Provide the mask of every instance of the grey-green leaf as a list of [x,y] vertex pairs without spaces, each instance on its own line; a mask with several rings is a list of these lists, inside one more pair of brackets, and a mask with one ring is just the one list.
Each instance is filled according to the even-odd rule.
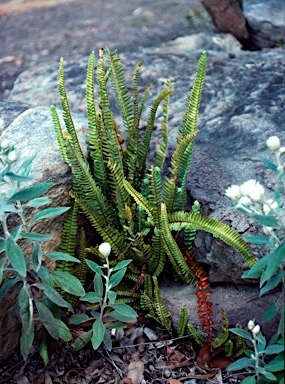
[[119,271],[112,275],[109,281],[109,288],[112,288],[119,284],[124,276],[126,272],[126,268],[124,268],[120,270]]
[[80,260],[72,256],[67,253],[57,252],[50,252],[52,253],[47,253],[44,255],[52,259],[66,261],[70,261],[78,263],[80,263]]
[[26,205],[32,207],[40,207],[47,204],[49,204],[53,201],[49,198],[45,197],[39,197],[41,198],[36,198],[29,201]]
[[6,254],[9,261],[13,267],[21,276],[26,277],[26,262],[24,254],[22,250],[18,244],[15,241],[12,236],[8,236],[6,239]]
[[77,337],[74,344],[74,351],[77,351],[86,346],[89,341],[90,341],[93,331],[94,330],[89,330],[88,332],[84,333]]
[[101,301],[102,301],[102,296],[99,296],[97,293],[93,292],[89,292],[85,294],[85,295],[80,298],[80,300],[84,301],[88,301],[90,303],[97,303]]
[[246,331],[242,329],[238,328],[230,328],[229,330],[235,334],[236,334],[250,341],[252,340],[252,339],[249,333]]
[[138,315],[129,305],[122,303],[118,303],[120,304],[114,304],[110,305],[112,308],[120,313],[125,316],[133,317],[137,317]]
[[55,319],[52,313],[45,305],[38,301],[36,301],[36,306],[38,311],[39,317],[42,323],[45,327],[49,333],[54,339],[58,340],[59,336],[59,332],[58,327],[55,321]]
[[72,335],[69,329],[66,324],[59,319],[56,319],[55,317],[55,321],[58,327],[59,334],[59,338],[67,342],[72,340]]
[[47,183],[37,184],[21,190],[12,195],[9,200],[12,201],[25,201],[30,200],[36,197],[46,191],[52,184],[50,181],[49,183]]
[[61,207],[57,208],[47,208],[35,214],[34,219],[33,217],[33,222],[34,224],[37,220],[44,219],[54,217],[62,214],[71,208],[69,207]]
[[67,292],[76,296],[81,296],[85,294],[85,291],[79,279],[67,272],[55,271],[51,271],[50,275],[54,282],[62,289]]
[[103,283],[101,275],[97,273],[95,273],[94,280],[94,289],[98,296],[102,297],[103,295]]
[[254,364],[255,360],[250,358],[244,357],[246,358],[242,358],[227,366],[227,370],[235,371],[236,370],[240,370],[249,367],[254,367]]
[[104,273],[102,271],[102,267],[101,267],[96,263],[91,260],[87,259],[85,259],[85,261],[91,270],[95,272],[101,274],[99,275],[104,276]]
[[29,354],[33,343],[34,337],[34,323],[32,323],[30,329],[28,333],[27,334],[23,327],[22,329],[22,333],[20,341],[20,347],[23,358],[26,360]]
[[31,240],[31,241],[44,242],[52,239],[52,237],[51,235],[47,235],[31,232],[26,232],[28,233],[23,233],[21,234],[21,238]]
[[74,311],[71,305],[65,300],[63,298],[57,291],[50,286],[48,285],[40,284],[38,283],[33,285],[44,291],[45,295],[54,303],[61,307],[63,307],[67,308],[73,313]]
[[93,327],[92,342],[92,346],[94,350],[97,350],[101,344],[103,340],[105,331],[105,328],[101,318],[99,318],[94,322]]
[[112,270],[112,271],[116,271],[126,267],[128,265],[133,261],[131,260],[125,260],[121,262],[116,265]]
[[88,315],[84,314],[76,314],[72,316],[69,319],[69,323],[72,324],[79,324],[89,320],[90,318],[89,319]]

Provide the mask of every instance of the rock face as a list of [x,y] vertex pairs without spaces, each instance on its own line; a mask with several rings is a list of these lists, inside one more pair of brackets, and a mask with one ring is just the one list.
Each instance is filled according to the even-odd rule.
[[220,32],[233,34],[238,40],[246,40],[250,37],[246,26],[246,22],[238,0],[203,0],[202,3],[205,8],[210,15],[218,31]]
[[[37,152],[37,156],[33,163],[32,170],[30,175],[36,178],[30,183],[53,182],[53,184],[45,194],[53,200],[50,207],[69,206],[69,199],[65,192],[71,188],[72,180],[68,166],[63,163],[56,143],[55,136],[50,114],[49,108],[45,107],[35,107],[20,103],[4,101],[0,103],[0,118],[2,122],[1,130],[3,134],[1,140],[6,138],[14,145],[19,161],[16,166],[20,165],[32,155]],[[12,315],[10,310],[16,298],[8,294],[1,300],[0,321],[0,363],[16,350],[21,333],[21,326],[17,320],[15,314]],[[39,220],[33,227],[33,231],[45,234],[49,234],[53,236],[51,240],[42,244],[43,253],[48,252],[57,251],[60,243],[62,227],[64,219],[64,215],[48,220]],[[85,138],[85,133],[86,121],[83,116],[75,116],[76,124],[83,149],[86,151]],[[26,211],[27,223],[36,212],[32,209]],[[16,219],[8,222],[11,229],[16,225]],[[14,316],[14,321],[10,320]],[[3,186],[0,191],[3,192]]]
[[[259,158],[271,156],[265,144],[266,139],[272,135],[278,135],[285,146],[285,138],[283,119],[285,106],[283,101],[284,84],[285,50],[279,49],[254,52],[241,51],[235,41],[231,42],[227,37],[202,35],[188,36],[188,43],[191,49],[187,49],[187,38],[177,40],[153,49],[145,49],[138,53],[121,54],[121,58],[126,70],[127,81],[131,82],[132,74],[138,61],[144,62],[139,77],[139,91],[141,96],[148,84],[151,88],[150,97],[145,106],[149,107],[156,96],[163,88],[164,79],[169,78],[175,91],[171,98],[169,128],[169,152],[172,153],[176,146],[176,138],[178,127],[183,115],[201,52],[206,49],[208,53],[208,70],[201,103],[199,126],[200,133],[195,140],[195,146],[188,184],[190,200],[197,199],[201,204],[203,213],[230,225],[242,234],[252,234],[257,230],[252,220],[237,212],[227,211],[231,204],[224,194],[225,189],[232,184],[240,184],[249,179],[257,179],[269,189],[268,198],[274,192],[274,175],[263,167]],[[242,284],[246,283],[240,277],[246,266],[240,255],[208,234],[198,232],[195,242],[198,260],[209,266],[210,282],[220,284],[212,289],[216,294],[215,304],[224,297],[224,309],[228,310],[231,326],[242,320],[236,318],[238,312],[241,319],[253,317],[259,322],[263,309],[268,303],[253,301],[247,307],[242,304],[250,298],[258,297],[258,288],[249,286],[235,288],[232,284]],[[37,107],[28,110],[5,130],[5,135],[18,139],[19,153],[32,152],[30,145],[41,149],[38,165],[35,171],[39,179],[55,181],[55,189],[60,191],[58,199],[54,198],[58,205],[64,205],[62,201],[62,187],[68,185],[67,169],[60,163],[58,151],[53,139],[47,108]],[[10,96],[10,102],[31,103],[47,106],[51,104],[58,105],[59,98],[57,92],[57,71],[46,67],[41,67],[33,72],[25,72],[19,77]],[[87,57],[79,63],[67,63],[65,74],[67,91],[72,111],[80,113],[85,112],[85,84]],[[159,110],[157,116],[157,127],[153,135],[149,159],[150,163],[160,143],[160,121],[163,110]],[[176,312],[174,291],[165,285],[164,297],[170,310]],[[184,299],[189,301],[187,305],[190,309],[193,296],[192,287],[185,287]],[[84,121],[78,114],[76,125],[84,135]],[[234,310],[231,302],[238,299],[234,294],[235,289],[241,292],[239,302]],[[22,134],[22,120],[26,119],[28,123],[25,129],[26,133],[34,132],[32,136]],[[148,108],[142,114],[142,127],[147,120]],[[181,295],[181,285],[175,290],[177,297]],[[123,132],[123,126],[114,113],[119,127]],[[259,248],[252,251],[258,256]],[[44,121],[50,127],[45,129]]]
[[285,42],[285,2],[282,0],[252,0],[244,2],[244,14],[247,22],[251,40],[259,49],[276,47],[280,41]]

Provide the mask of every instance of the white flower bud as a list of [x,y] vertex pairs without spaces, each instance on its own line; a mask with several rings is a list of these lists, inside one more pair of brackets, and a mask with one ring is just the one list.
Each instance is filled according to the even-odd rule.
[[256,185],[256,180],[252,179],[251,179],[247,181],[240,186],[240,191],[242,195],[246,196],[250,196],[251,189]]
[[282,154],[285,152],[285,147],[281,147],[279,150],[279,153]]
[[240,197],[240,190],[238,185],[233,185],[228,188],[227,188],[225,192],[226,196],[230,198],[230,199],[235,201],[239,199]]
[[239,200],[238,204],[239,202],[239,204],[244,206],[249,207],[251,206],[251,202],[252,203],[250,198],[246,196],[242,196]]
[[251,330],[255,327],[255,324],[253,320],[250,320],[248,323],[248,329]]
[[280,147],[280,139],[276,136],[271,136],[271,138],[270,136],[266,142],[267,145],[269,149],[272,149],[270,150],[275,151],[279,149]]
[[104,243],[100,244],[99,248],[99,252],[105,257],[108,257],[109,256],[111,252],[111,248],[110,244],[106,242],[107,243]]
[[272,199],[268,199],[266,203],[267,204],[263,204],[263,210],[265,214],[267,214],[271,212],[272,210],[276,210],[278,207],[278,203]]
[[253,189],[251,189],[249,197],[255,202],[262,202],[264,199],[265,194],[265,190],[263,186],[258,182],[257,181]]
[[7,157],[10,164],[11,163],[12,163],[16,161],[17,159],[17,155],[15,151],[11,151],[11,153],[10,151]]
[[257,335],[260,331],[260,327],[258,324],[256,325],[255,326],[252,330],[252,334],[255,335]]
[[284,168],[282,165],[279,165],[277,168],[278,171],[281,172],[285,169]]
[[10,142],[6,139],[4,139],[1,144],[1,148],[4,149],[4,150],[9,148],[10,144]]

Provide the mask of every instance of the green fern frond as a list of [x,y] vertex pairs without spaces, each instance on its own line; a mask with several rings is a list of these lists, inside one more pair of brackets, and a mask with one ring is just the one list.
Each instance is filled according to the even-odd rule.
[[214,342],[213,340],[213,345],[214,349],[218,348],[219,347],[225,343],[226,343],[229,337],[229,330],[227,328],[223,328],[221,335],[215,338]]
[[171,328],[171,323],[169,319],[171,313],[167,311],[161,297],[157,278],[158,277],[154,276],[152,277],[154,286],[153,290],[153,294],[155,302],[155,311],[158,319],[162,326],[169,331]]
[[148,271],[151,275],[156,276],[158,276],[163,272],[167,258],[166,255],[164,248],[164,243],[162,237],[160,233],[155,233],[152,239],[152,251],[151,256],[148,262]]
[[256,259],[251,253],[247,244],[237,232],[236,232],[230,227],[212,218],[203,216],[198,213],[191,213],[185,212],[179,211],[181,212],[170,213],[168,216],[169,226],[170,230],[178,231],[183,228],[187,228],[193,230],[203,230],[213,234],[213,236],[219,238],[226,243],[232,246],[239,252],[240,252],[248,266],[251,267],[256,263]]
[[161,232],[164,244],[164,248],[169,259],[176,273],[186,282],[190,284],[194,284],[196,280],[196,276],[190,269],[186,263],[176,242],[173,237],[169,226],[166,207],[163,202],[161,205]]
[[202,92],[205,78],[207,63],[207,57],[206,52],[203,52],[199,60],[196,74],[194,84],[191,91],[186,110],[182,123],[179,129],[179,133],[177,139],[178,145],[181,140],[185,138],[188,134],[193,133],[196,129],[197,124],[199,115],[199,109],[201,97]]
[[[196,234],[196,232],[195,230],[191,230],[186,228],[184,231],[184,237],[183,235],[184,244],[189,250],[193,248],[192,247]],[[195,214],[196,213],[200,213],[200,203],[196,200],[195,200],[192,207],[191,212]]]
[[51,105],[50,109],[53,125],[55,130],[56,138],[61,155],[64,161],[68,163],[68,158],[66,152],[66,139],[63,133],[58,114],[55,107]]
[[[247,348],[247,346],[245,340],[242,336],[238,335],[236,337],[236,341],[235,345],[236,353],[232,356],[235,358],[236,358],[242,355]],[[236,324],[236,328],[238,328],[242,329],[242,326],[240,324]]]
[[133,108],[133,104],[131,98],[129,94],[128,88],[125,77],[124,72],[119,56],[115,52],[111,53],[109,49],[106,46],[105,51],[107,54],[107,63],[111,69],[111,73],[110,78],[112,86],[118,109],[122,118],[124,125],[130,134],[133,132],[134,124]]
[[101,129],[101,115],[96,112],[95,104],[94,83],[94,77],[95,55],[93,51],[90,55],[88,64],[86,84],[86,100],[88,123],[88,140],[90,151],[90,155],[93,161],[93,171],[94,178],[96,182],[103,192],[106,190],[106,182],[107,178],[106,171],[104,164],[105,163],[102,152]]
[[[72,256],[75,256],[76,240],[77,230],[78,226],[77,221],[78,205],[72,200],[71,206],[68,212],[64,222],[63,227],[61,238],[61,242],[59,248],[59,252],[67,253]],[[72,272],[74,264],[73,262],[58,260],[57,259],[55,268],[57,271],[68,272]]]
[[117,132],[114,120],[111,111],[108,93],[106,80],[105,76],[104,55],[104,51],[100,49],[99,54],[99,59],[97,63],[97,76],[98,90],[100,97],[100,102],[99,106],[101,110],[105,128],[107,143],[109,149],[108,153],[113,162],[123,169],[121,156],[118,144]]
[[231,357],[233,353],[233,344],[232,340],[227,340],[227,342],[225,344],[225,349],[226,357]]
[[150,109],[146,128],[144,133],[144,137],[139,145],[138,152],[138,161],[136,171],[137,174],[140,175],[140,179],[142,179],[145,173],[147,153],[148,154],[151,137],[153,131],[155,118],[158,107],[160,103],[163,99],[175,91],[166,89],[165,89],[156,97]]
[[204,344],[206,341],[203,335],[197,330],[193,324],[188,324],[187,326],[190,332],[194,338],[196,343],[201,346],[204,345]]
[[78,154],[83,160],[84,156],[81,149],[76,131],[71,114],[69,105],[66,93],[64,82],[64,65],[63,58],[61,58],[60,61],[59,67],[58,84],[58,88],[61,98],[60,96],[60,101],[63,113],[63,118],[67,131],[71,137],[72,146],[73,146]]
[[[168,147],[168,123],[169,105],[170,97],[171,96],[167,95],[164,100],[163,107],[163,111],[162,116],[163,120],[161,124],[162,138],[162,142],[158,151],[157,154],[155,163],[156,167],[159,167],[162,171]],[[166,79],[164,86],[165,91],[170,89],[170,81]]]
[[151,167],[150,173],[148,176],[150,182],[149,185],[149,194],[148,198],[150,203],[152,207],[152,211],[154,224],[158,229],[160,226],[160,210],[162,200],[161,193],[161,169],[158,167]]
[[85,232],[83,228],[82,227],[80,231],[79,242],[79,253],[78,257],[80,261],[80,263],[77,268],[75,276],[79,279],[83,286],[85,285],[88,269],[87,262],[86,264],[85,260],[87,256],[86,243],[86,236]]
[[123,181],[124,186],[128,192],[133,198],[140,207],[144,209],[144,210],[148,215],[151,221],[153,222],[152,206],[146,198],[133,188],[133,186],[126,180]]
[[186,150],[189,146],[193,145],[193,141],[196,136],[199,132],[197,129],[196,131],[189,134],[184,138],[180,142],[178,146],[174,152],[171,158],[171,164],[172,168],[170,170],[173,176],[170,178],[166,176],[163,188],[163,199],[166,204],[168,212],[173,212],[175,209],[176,194],[178,186],[177,183],[178,183],[179,173],[185,159],[184,155]]
[[133,109],[133,126],[132,131],[130,134],[129,139],[123,159],[123,164],[126,176],[129,181],[133,183],[135,175],[135,167],[137,160],[137,155],[139,139],[139,127],[140,119],[139,112],[138,89],[138,74],[142,63],[140,61],[136,67],[134,72],[132,85],[133,91],[132,99]]
[[185,308],[187,307],[182,306],[180,309],[180,313],[177,330],[178,337],[180,337],[184,336],[189,314],[187,309]]

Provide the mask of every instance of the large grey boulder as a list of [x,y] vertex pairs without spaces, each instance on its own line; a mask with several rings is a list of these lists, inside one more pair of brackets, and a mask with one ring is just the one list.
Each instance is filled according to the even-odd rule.
[[246,19],[251,40],[258,49],[276,47],[280,41],[285,42],[285,2],[282,0],[251,0],[244,2],[244,14]]

